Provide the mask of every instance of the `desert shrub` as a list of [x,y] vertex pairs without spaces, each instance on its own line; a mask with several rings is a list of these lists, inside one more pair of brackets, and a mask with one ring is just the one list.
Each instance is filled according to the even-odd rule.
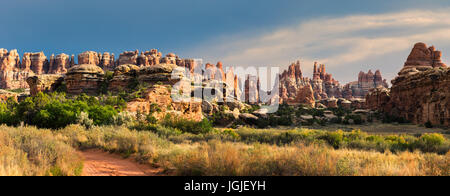
[[157,124],[158,122],[158,120],[156,119],[157,118],[151,115],[146,115],[146,119],[147,123],[153,124]]
[[108,105],[112,106],[117,109],[121,111],[122,110],[124,110],[127,106],[127,102],[122,97],[118,96],[113,96],[109,95],[107,96],[103,96],[101,100],[101,104],[104,105]]
[[250,105],[250,107],[246,108],[245,108],[240,112],[243,113],[252,113],[260,109],[262,107],[258,105]]
[[276,113],[275,114],[279,116],[289,116],[293,114],[295,114],[295,110],[294,107],[290,106],[286,104],[281,104],[278,109]]
[[130,126],[135,122],[135,118],[130,114],[127,112],[122,112],[115,116],[113,116],[113,124],[117,126]]
[[199,122],[182,118],[169,115],[167,115],[161,123],[163,126],[175,128],[180,130],[185,133],[202,134],[210,133],[210,132],[214,131],[214,129],[212,123],[207,119],[206,118]]
[[318,138],[323,139],[329,143],[327,144],[329,144],[335,148],[339,148],[344,139],[344,134],[342,130],[338,130],[340,131],[333,132],[329,132]]
[[31,127],[24,127],[16,128],[0,126],[0,175],[37,175],[41,176],[46,175],[59,176],[76,175],[80,175],[83,167],[82,160],[73,148],[62,141],[49,130],[41,130]]
[[158,104],[154,103],[153,102],[150,106],[150,111],[151,115],[153,113],[158,113],[162,111]]
[[213,114],[209,119],[214,124],[212,125],[219,126],[227,126],[231,123],[235,122],[236,120],[232,113],[226,113],[222,111],[218,111],[214,113]]
[[232,129],[225,129],[222,133],[226,135],[228,135],[235,139],[239,139],[240,137],[238,133],[236,133],[236,131]]
[[335,115],[339,117],[342,117],[350,113],[351,113],[351,111],[341,107],[337,107],[339,108],[329,108],[329,111],[330,109],[333,113]]
[[114,72],[108,71],[106,71],[104,77],[104,79],[100,85],[99,90],[100,93],[107,94],[108,92],[108,87],[110,83],[110,82],[113,78],[113,76]]
[[447,153],[450,148],[450,145],[447,139],[441,134],[436,133],[433,133],[429,134],[424,134],[413,144],[413,148],[416,148],[421,150],[424,152],[432,152]]
[[89,129],[94,125],[94,121],[93,120],[89,118],[89,114],[85,112],[81,112],[77,117],[76,123],[83,126],[87,129]]
[[150,131],[156,134],[161,137],[167,138],[171,136],[177,136],[182,134],[184,133],[180,130],[175,128],[170,127],[166,127],[158,124],[139,124],[141,125],[129,127],[131,128],[140,131]]
[[20,123],[20,119],[16,118],[16,117],[13,110],[12,110],[7,107],[15,107],[13,106],[9,106],[9,104],[8,103],[0,102],[0,123],[8,125],[17,125]]

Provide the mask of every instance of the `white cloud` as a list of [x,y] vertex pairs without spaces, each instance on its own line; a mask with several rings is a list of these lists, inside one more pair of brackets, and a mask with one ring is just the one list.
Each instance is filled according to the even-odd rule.
[[[388,13],[372,15],[357,15],[334,18],[323,18],[310,20],[293,26],[276,29],[269,33],[242,37],[236,36],[224,37],[218,41],[199,46],[195,53],[204,55],[206,59],[221,60],[227,65],[240,66],[285,66],[297,59],[302,59],[303,68],[308,73],[313,62],[316,61],[327,64],[328,70],[340,80],[347,82],[356,79],[356,74],[361,70],[368,71],[367,64],[382,68],[382,72],[386,72],[388,76],[393,77],[401,67],[407,56],[400,56],[395,59],[390,54],[396,53],[407,54],[413,44],[420,41],[431,44],[435,44],[437,48],[443,50],[445,55],[445,49],[450,49],[450,9],[432,10],[413,10],[396,13]],[[343,67],[356,69],[348,73],[342,72]],[[378,65],[382,63],[390,65]]]

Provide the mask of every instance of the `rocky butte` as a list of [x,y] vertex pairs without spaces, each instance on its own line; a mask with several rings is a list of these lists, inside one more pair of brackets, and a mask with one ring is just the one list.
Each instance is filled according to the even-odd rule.
[[338,105],[346,104],[350,101],[355,108],[363,108],[364,99],[369,90],[378,87],[388,87],[386,80],[382,78],[381,73],[378,69],[374,75],[370,69],[368,73],[360,72],[358,77],[358,81],[352,82],[344,86],[340,85],[338,81],[334,79],[332,75],[326,72],[326,68],[324,64],[315,63],[314,66],[312,79],[303,76],[299,60],[295,63],[292,63],[280,76],[279,91],[280,103],[285,103],[289,105],[297,105],[302,104],[314,107],[318,101],[323,102],[326,106],[335,107]]
[[[114,54],[104,53],[103,54],[91,51],[84,52],[78,55],[78,64],[75,64],[74,57],[63,54],[56,56],[52,55],[49,62],[42,52],[28,55],[24,55],[23,66],[16,66],[20,62],[16,51],[8,52],[2,52],[3,65],[8,66],[4,69],[22,73],[28,73],[26,81],[30,88],[31,95],[35,95],[40,92],[52,92],[58,89],[63,89],[68,95],[78,95],[82,93],[93,95],[109,92],[116,94],[123,92],[130,93],[140,92],[139,96],[128,102],[127,110],[131,112],[152,113],[158,119],[163,118],[167,113],[171,113],[195,120],[200,120],[204,117],[202,112],[211,113],[218,109],[217,102],[224,99],[226,104],[232,110],[236,109],[241,110],[244,106],[240,101],[242,93],[241,87],[238,79],[231,68],[226,73],[223,69],[223,65],[220,61],[215,65],[207,63],[204,69],[192,59],[181,59],[177,55],[170,53],[164,56],[155,49],[146,52],[130,51],[121,53],[118,59],[114,61]],[[20,78],[13,80],[7,79],[1,80],[8,84],[21,80]],[[194,91],[199,91],[198,97],[191,97]],[[201,83],[197,84],[192,81],[198,77]],[[212,95],[209,100],[205,99],[204,94]],[[113,74],[107,77],[106,72],[112,70]],[[202,106],[206,106],[207,111],[203,111]],[[5,85],[9,88],[15,88],[10,85]],[[193,71],[200,68],[200,72]],[[151,112],[157,109],[157,113]]]
[[441,60],[442,53],[434,48],[434,46],[429,47],[423,43],[415,44],[402,69],[394,80],[392,80],[392,86],[390,89],[380,88],[372,90],[366,97],[367,103],[367,107],[374,110],[378,110],[390,115],[403,118],[417,124],[422,124],[429,123],[436,125],[450,126],[450,70]]

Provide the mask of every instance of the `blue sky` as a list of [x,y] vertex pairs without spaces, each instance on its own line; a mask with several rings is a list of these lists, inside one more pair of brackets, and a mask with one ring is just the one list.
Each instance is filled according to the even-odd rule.
[[118,53],[127,50],[146,50],[154,48],[160,49],[163,53],[174,52],[182,57],[203,58],[207,61],[215,62],[221,59],[226,65],[241,66],[285,66],[297,59],[301,59],[303,68],[309,77],[314,60],[328,64],[328,71],[343,83],[356,80],[359,70],[380,69],[389,80],[393,78],[403,64],[412,45],[418,41],[424,41],[443,51],[445,61],[450,50],[450,37],[446,33],[450,28],[450,0],[425,1],[389,0],[366,1],[354,0],[318,0],[314,1],[286,0],[162,0],[158,1],[130,0],[84,0],[72,1],[50,0],[15,0],[3,2],[0,8],[0,17],[2,21],[0,35],[0,48],[18,49],[20,53],[44,51],[47,56],[60,53],[75,54],[88,50]]

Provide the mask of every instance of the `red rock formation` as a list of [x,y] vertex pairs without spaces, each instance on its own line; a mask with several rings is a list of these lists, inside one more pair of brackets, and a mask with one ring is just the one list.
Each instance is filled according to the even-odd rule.
[[296,96],[286,100],[285,102],[289,105],[301,105],[299,104],[305,105],[311,107],[315,107],[315,102],[314,93],[312,88],[310,84],[308,84],[304,86],[299,88],[297,91],[297,95]]
[[439,67],[446,67],[446,66],[443,62],[442,64],[441,58],[442,54],[441,51],[436,51],[434,46],[432,46],[428,48],[426,44],[424,43],[417,43],[412,50],[406,61],[404,66],[407,67],[411,66],[414,67],[422,66]]
[[299,94],[302,94],[298,92],[306,87],[311,86],[313,92],[314,98],[318,100],[325,99],[329,97],[342,97],[342,88],[339,83],[333,78],[331,74],[326,73],[325,65],[319,65],[316,63],[314,64],[313,75],[312,80],[308,78],[304,78],[301,69],[299,60],[297,62],[290,65],[287,71],[284,71],[280,76],[280,80],[279,91],[281,102],[285,102],[291,104],[295,104],[293,100],[300,100],[296,98]]
[[9,89],[27,88],[28,86],[25,81],[28,76],[34,75],[31,69],[32,63],[31,59],[30,54],[24,55],[25,63],[21,65],[19,55],[16,50],[12,50],[9,52],[5,49],[0,49],[0,88]]
[[383,79],[380,71],[378,70],[377,70],[374,75],[370,69],[367,74],[361,71],[358,76],[358,81],[352,82],[349,83],[344,86],[343,97],[347,99],[356,98],[363,98],[366,96],[370,89],[372,89],[380,87],[388,88],[388,85],[385,79]]
[[96,52],[91,51],[87,51],[78,55],[78,63],[79,65],[83,64],[98,65],[99,65],[100,61],[99,54]]
[[[38,53],[29,53],[30,58],[31,62],[31,69],[35,74],[39,75],[47,72],[48,70],[48,62],[47,58],[42,51]],[[24,56],[29,54],[25,53]]]
[[102,58],[101,58],[99,66],[103,68],[105,70],[111,71],[114,70],[115,66],[115,63],[114,54],[111,54],[107,52],[105,52],[104,54],[103,52]]
[[339,83],[339,82],[334,79],[333,78],[331,74],[326,73],[325,65],[323,64],[319,65],[319,67],[317,67],[317,61],[314,65],[313,78],[311,82],[313,89],[315,93],[315,98],[319,100],[322,99],[326,99],[329,97],[342,97],[342,88]]
[[66,83],[67,91],[68,94],[75,94],[75,95],[83,93],[94,95],[99,92],[100,86],[104,79],[104,71],[99,67],[95,65],[91,64],[84,64],[78,65],[73,67],[68,70],[64,79]]
[[70,68],[74,66],[75,64],[75,58],[73,54],[72,54],[70,59],[69,66],[66,68]]
[[62,54],[58,54],[55,58],[53,54],[51,58],[48,74],[63,74],[67,72],[67,68],[70,67],[70,61],[69,56],[63,53]]
[[371,89],[365,98],[366,98],[366,108],[372,110],[378,110],[382,108],[384,109],[391,110],[392,108],[387,109],[386,107],[388,107],[387,104],[389,104],[390,98],[390,90],[386,88],[382,87],[378,87],[378,88]]

